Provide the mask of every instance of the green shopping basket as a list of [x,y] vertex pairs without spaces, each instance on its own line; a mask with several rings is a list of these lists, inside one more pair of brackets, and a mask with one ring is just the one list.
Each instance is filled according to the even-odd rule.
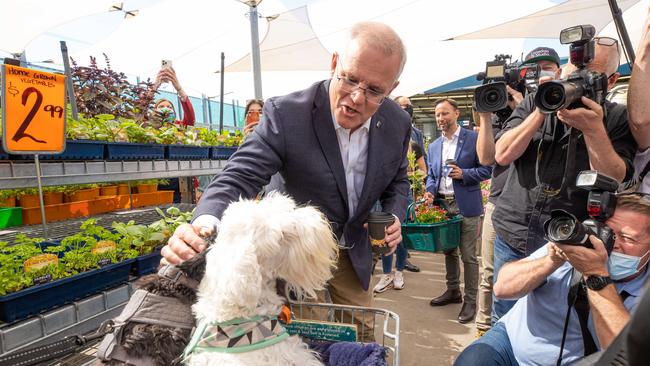
[[[460,227],[462,219],[460,215],[455,216],[446,221],[435,223],[419,223],[414,211],[416,205],[422,202],[414,202],[408,206],[406,222],[402,224],[402,234],[404,243],[408,249],[431,252],[443,253],[458,247],[460,243]],[[414,221],[410,221],[412,217]]]

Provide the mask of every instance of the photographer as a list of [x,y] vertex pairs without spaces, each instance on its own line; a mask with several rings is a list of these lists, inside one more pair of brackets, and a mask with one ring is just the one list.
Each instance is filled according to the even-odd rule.
[[561,364],[569,364],[586,355],[582,327],[575,306],[569,308],[568,299],[573,268],[581,273],[587,287],[586,294],[590,317],[589,325],[584,328],[585,338],[591,338],[597,348],[606,348],[627,323],[631,312],[642,295],[643,284],[648,277],[647,264],[650,257],[650,200],[647,195],[634,193],[620,196],[613,215],[605,222],[615,236],[613,251],[609,257],[603,243],[594,236],[588,236],[593,248],[577,245],[559,245],[550,242],[524,259],[506,264],[502,269],[494,287],[495,294],[501,298],[519,299],[511,310],[482,337],[466,348],[457,359],[454,365],[522,365],[533,364],[548,365],[555,364],[561,352]]
[[[493,165],[489,198],[486,205],[482,227],[481,250],[481,277],[478,295],[478,307],[476,319],[477,335],[481,336],[490,329],[491,325],[493,274],[494,260],[494,243],[496,235],[492,221],[492,215],[507,179],[508,166],[495,165],[495,142],[494,138],[505,126],[506,121],[524,98],[522,93],[507,85],[506,90],[510,96],[506,109],[493,114],[488,112],[478,112],[480,127],[476,147],[480,165]],[[539,47],[526,54],[524,65],[534,64],[539,66],[540,72],[538,84],[554,79],[560,62],[559,57],[553,49],[545,47]]]
[[[497,137],[495,158],[499,165],[513,164],[493,217],[499,217],[493,221],[497,236],[494,246],[494,281],[498,281],[499,269],[507,262],[520,259],[540,248],[545,242],[541,228],[543,222],[547,220],[552,209],[564,209],[576,215],[581,220],[586,218],[584,212],[576,212],[576,208],[582,210],[586,203],[587,192],[576,188],[574,184],[578,171],[590,169],[598,170],[620,182],[632,178],[632,160],[636,147],[627,122],[627,112],[625,106],[604,101],[604,107],[582,96],[584,107],[560,110],[556,113],[543,114],[535,105],[534,101],[536,93],[532,93],[519,105],[508,120],[505,128]],[[615,83],[619,75],[616,71],[620,56],[617,42],[610,38],[595,38],[594,60],[586,65],[587,70],[605,74],[607,78],[605,87],[608,91]],[[493,298],[493,325],[515,302]]]

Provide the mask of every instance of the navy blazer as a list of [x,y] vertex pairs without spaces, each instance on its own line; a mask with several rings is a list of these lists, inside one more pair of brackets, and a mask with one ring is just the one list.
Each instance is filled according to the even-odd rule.
[[406,174],[407,165],[406,154],[410,138],[410,120],[397,104],[390,100],[384,101],[370,120],[366,177],[356,210],[350,218],[349,212],[346,183],[339,145],[333,123],[328,91],[330,80],[315,83],[309,88],[285,96],[271,98],[265,102],[263,116],[259,124],[230,159],[221,174],[217,175],[205,191],[195,211],[195,217],[206,214],[220,218],[228,204],[242,197],[254,198],[275,173],[279,172],[284,181],[284,191],[293,197],[297,202],[316,206],[325,214],[338,238],[344,235],[347,246],[354,246],[349,251],[349,257],[364,289],[368,289],[371,275],[372,255],[367,231],[363,226],[373,205],[380,199],[384,211],[395,214],[400,220],[404,220],[407,204],[408,180]]
[[[473,217],[483,214],[483,208],[482,197],[480,187],[480,182],[490,178],[492,167],[480,165],[476,151],[477,133],[459,126],[460,130],[457,147],[454,158],[463,172],[463,180],[453,179],[453,188],[457,204],[461,214],[465,217]],[[441,136],[428,146],[428,174],[426,186],[427,191],[438,197],[443,165],[442,154],[443,136]]]

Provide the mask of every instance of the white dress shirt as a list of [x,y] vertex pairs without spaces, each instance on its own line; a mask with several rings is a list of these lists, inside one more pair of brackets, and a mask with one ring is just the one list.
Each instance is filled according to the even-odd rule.
[[338,141],[346,180],[347,193],[349,206],[349,216],[352,217],[358,204],[364,183],[366,173],[369,136],[369,128],[371,119],[369,119],[360,127],[353,132],[340,126],[336,121],[335,117],[332,113],[332,118]]
[[453,179],[449,177],[449,174],[444,175],[445,163],[446,159],[454,159],[456,151],[461,127],[457,126],[456,130],[449,140],[443,133],[442,138],[442,150],[441,159],[442,172],[445,177],[441,177],[441,181],[439,187],[439,194],[454,194],[453,185]]

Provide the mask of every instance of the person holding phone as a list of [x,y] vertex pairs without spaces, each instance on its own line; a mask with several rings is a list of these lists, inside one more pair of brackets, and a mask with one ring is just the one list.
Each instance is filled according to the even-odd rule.
[[483,206],[480,182],[491,177],[491,166],[482,166],[479,162],[476,150],[477,133],[460,127],[457,123],[460,113],[457,102],[452,99],[442,99],[436,102],[435,113],[438,126],[444,133],[428,146],[428,173],[425,197],[427,205],[433,203],[434,199],[443,200],[451,212],[459,211],[462,216],[460,244],[459,248],[464,266],[465,294],[463,299],[460,289],[460,268],[457,248],[445,253],[447,289],[444,293],[430,301],[430,306],[441,306],[453,303],[463,303],[458,319],[459,323],[467,323],[474,319],[476,311],[476,298],[478,287],[478,264],[476,252],[476,245],[480,230],[480,217],[483,213]]
[[255,127],[260,121],[262,113],[264,102],[258,99],[252,99],[247,102],[245,109],[245,125],[243,133],[246,136],[252,132]]
[[179,120],[174,105],[170,100],[163,98],[156,100],[152,112],[152,118],[153,124],[157,127],[165,123],[172,123],[183,127],[190,126],[194,126],[195,122],[195,115],[193,107],[189,98],[183,89],[179,82],[170,60],[162,60],[162,67],[158,73],[155,81],[149,93],[155,93],[162,84],[166,82],[171,83],[179,96],[181,107],[183,110],[183,119]]

